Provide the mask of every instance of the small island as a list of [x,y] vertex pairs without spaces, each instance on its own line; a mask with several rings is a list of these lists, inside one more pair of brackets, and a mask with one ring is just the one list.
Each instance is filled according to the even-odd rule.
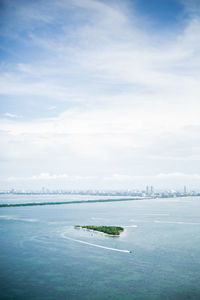
[[82,228],[85,229],[95,231],[101,232],[111,236],[119,236],[121,232],[125,231],[123,227],[115,226],[98,226],[90,225],[84,226],[76,225],[75,228],[78,229]]

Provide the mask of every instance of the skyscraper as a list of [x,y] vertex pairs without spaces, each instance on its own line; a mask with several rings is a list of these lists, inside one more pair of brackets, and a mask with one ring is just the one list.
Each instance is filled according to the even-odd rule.
[[188,193],[187,192],[187,189],[185,185],[184,187],[184,194]]
[[146,193],[145,191],[146,195],[149,195],[149,186],[147,184],[146,189]]
[[151,188],[151,195],[154,195],[154,189],[152,185]]

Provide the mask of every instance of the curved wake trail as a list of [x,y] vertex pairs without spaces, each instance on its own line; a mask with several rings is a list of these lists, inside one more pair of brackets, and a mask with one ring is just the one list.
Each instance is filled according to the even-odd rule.
[[79,240],[65,236],[64,234],[61,234],[62,237],[66,239],[74,241],[80,243],[96,247],[105,249],[113,251],[121,252],[126,253],[132,253],[128,250],[124,250],[113,248],[103,246],[87,242],[80,240]]

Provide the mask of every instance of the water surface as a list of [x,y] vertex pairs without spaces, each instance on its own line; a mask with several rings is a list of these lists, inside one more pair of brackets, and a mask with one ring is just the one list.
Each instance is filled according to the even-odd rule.
[[[37,207],[12,207],[0,209],[0,299],[72,299],[76,300],[95,299],[181,299],[200,299],[200,262],[199,258],[200,248],[199,232],[200,228],[200,198],[194,197],[184,198],[147,200],[124,202],[96,203],[90,203]],[[125,231],[119,237],[109,237],[99,233],[92,233],[88,231],[73,229],[76,224],[83,225],[117,225],[125,227]],[[130,253],[117,251],[106,248],[133,251]],[[92,244],[102,246],[96,248]],[[84,241],[84,244],[77,241]]]

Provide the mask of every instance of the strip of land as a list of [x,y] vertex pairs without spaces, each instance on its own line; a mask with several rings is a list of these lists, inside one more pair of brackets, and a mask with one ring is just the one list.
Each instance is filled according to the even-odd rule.
[[[43,202],[35,203],[37,202],[31,203],[26,203],[8,204],[0,204],[0,208],[5,207],[14,207],[31,206],[36,206],[53,205],[70,204],[76,204],[89,203],[114,202],[130,201],[139,200],[143,200],[140,198],[121,198],[119,199],[107,199],[89,200],[83,200],[73,201],[55,202]],[[145,200],[147,199],[146,197]]]

